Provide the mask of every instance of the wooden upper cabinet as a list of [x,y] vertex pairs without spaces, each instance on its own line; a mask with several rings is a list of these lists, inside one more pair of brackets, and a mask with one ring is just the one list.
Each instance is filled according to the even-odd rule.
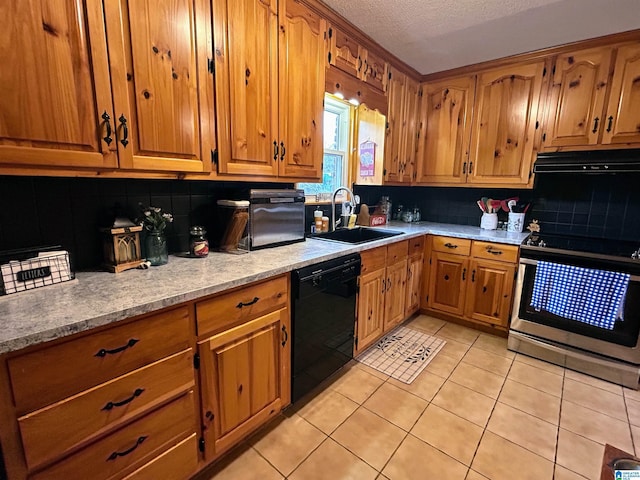
[[475,76],[466,76],[440,82],[423,84],[419,118],[421,124],[417,160],[417,182],[454,184],[466,182],[466,178],[471,130],[471,117],[475,92]]
[[352,38],[349,34],[338,28],[332,26],[328,29],[329,43],[329,52],[328,56],[329,64],[357,78],[361,78],[361,73],[363,69],[363,61],[362,56],[363,50],[359,43]]
[[544,147],[557,147],[583,145],[594,145],[598,143],[604,121],[602,117],[612,54],[612,48],[597,48],[558,56],[555,64],[549,97],[543,142]]
[[362,63],[362,79],[368,84],[382,91],[386,91],[387,81],[388,77],[387,64],[382,58],[371,51],[366,50],[360,54],[363,58]]
[[4,93],[0,99],[0,163],[65,167],[117,167],[114,112],[109,79],[109,69],[102,2],[95,0],[71,0],[64,2],[49,0],[4,1],[0,6],[0,14],[6,21],[0,33],[0,56],[3,66],[0,76],[0,87]]
[[418,96],[419,84],[405,74],[390,67],[389,72],[388,95],[388,108],[385,143],[384,180],[389,183],[408,183],[412,182],[413,166],[415,159],[418,104],[419,100]]
[[602,144],[611,144],[640,143],[640,42],[618,47],[608,106],[606,112],[606,118],[604,118]]
[[282,0],[279,16],[280,27],[279,54],[280,63],[279,67],[280,141],[280,159],[279,176],[284,177],[293,177],[319,180],[322,176],[325,73],[324,60],[326,53],[325,41],[326,21],[318,15],[294,0]]
[[206,38],[211,35],[209,3],[204,0],[123,0],[106,3],[108,41],[115,109],[116,138],[121,168],[133,169],[192,172],[210,171],[215,139],[213,117],[212,76],[208,71],[209,42]]
[[401,181],[409,183],[417,176],[416,169],[416,158],[418,143],[418,118],[420,97],[419,99],[420,84],[411,78],[407,77],[405,86],[403,123],[403,135],[401,151],[403,166],[402,177]]
[[489,184],[528,185],[530,176],[530,167],[536,151],[536,128],[543,85],[543,76],[545,61],[535,63],[511,66],[485,72],[478,75],[467,182]]

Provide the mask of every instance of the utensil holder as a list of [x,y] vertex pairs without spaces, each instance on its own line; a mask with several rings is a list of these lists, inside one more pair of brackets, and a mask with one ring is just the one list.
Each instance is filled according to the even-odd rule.
[[522,232],[523,230],[524,221],[525,213],[517,213],[509,212],[508,216],[507,231],[510,232]]
[[483,213],[481,218],[480,227],[481,229],[492,230],[497,230],[498,220],[497,213]]

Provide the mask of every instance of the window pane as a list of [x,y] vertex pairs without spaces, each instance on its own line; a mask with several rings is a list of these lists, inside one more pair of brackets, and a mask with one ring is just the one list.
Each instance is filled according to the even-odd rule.
[[331,150],[338,150],[339,142],[339,135],[340,115],[336,112],[324,110],[324,129],[323,133],[324,149]]
[[303,189],[306,195],[314,195],[318,193],[335,191],[342,183],[342,176],[344,157],[342,154],[330,153],[325,153],[323,157],[324,166],[323,171],[322,183],[298,183],[297,188]]

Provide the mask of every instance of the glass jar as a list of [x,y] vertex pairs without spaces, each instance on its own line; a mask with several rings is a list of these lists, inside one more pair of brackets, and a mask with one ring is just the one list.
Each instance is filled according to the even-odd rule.
[[144,243],[145,249],[145,257],[151,266],[160,266],[168,263],[168,252],[166,238],[162,230],[152,230],[146,232]]
[[421,214],[420,209],[416,206],[414,206],[413,211],[413,216],[412,221],[415,222],[419,222],[421,219]]
[[209,252],[209,245],[208,241],[206,237],[206,230],[201,226],[192,226],[190,230],[190,254],[195,257],[206,257]]

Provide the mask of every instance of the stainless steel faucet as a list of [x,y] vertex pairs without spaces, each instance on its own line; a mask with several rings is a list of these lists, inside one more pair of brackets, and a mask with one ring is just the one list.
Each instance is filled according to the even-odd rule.
[[[353,203],[354,209],[357,204],[356,198],[352,191],[348,187],[341,186],[334,191],[332,195],[331,207],[332,225],[332,231],[335,231],[337,224],[336,220],[335,207],[335,200],[338,193],[342,190],[348,192]],[[350,202],[344,202],[345,205]]]

